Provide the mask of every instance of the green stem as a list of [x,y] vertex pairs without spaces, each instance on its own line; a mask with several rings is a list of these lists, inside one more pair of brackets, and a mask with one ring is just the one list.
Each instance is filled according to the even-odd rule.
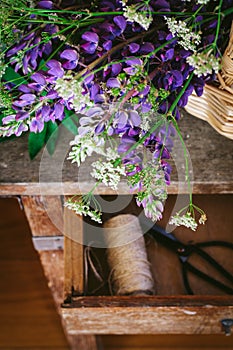
[[180,99],[181,98],[188,87],[194,75],[194,73],[192,72],[189,77],[186,81],[183,87],[179,93],[169,109],[167,114],[170,115],[171,115],[178,103]]
[[220,28],[221,24],[221,15],[222,15],[221,11],[223,0],[220,0],[218,10],[218,21],[216,31],[214,43],[213,42],[212,46],[215,47],[217,46],[217,42],[219,35]]

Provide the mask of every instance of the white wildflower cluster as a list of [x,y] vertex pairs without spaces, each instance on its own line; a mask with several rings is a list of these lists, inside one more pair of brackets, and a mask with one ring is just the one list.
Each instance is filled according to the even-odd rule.
[[84,108],[93,106],[93,103],[90,101],[89,94],[84,94],[84,89],[81,81],[77,80],[72,74],[67,74],[62,77],[63,78],[58,78],[56,81],[55,89],[58,93],[60,97],[61,97],[65,100],[70,102],[71,106],[77,113],[81,112]]
[[[205,5],[211,1],[209,0],[197,0],[196,3],[196,4],[201,5]],[[182,1],[191,2],[191,0],[190,0],[184,0]]]
[[220,68],[220,60],[213,55],[208,52],[204,52],[200,53],[197,53],[190,56],[186,59],[189,64],[194,67],[194,73],[199,77],[203,75],[204,76],[209,75],[207,74],[212,74],[212,72],[218,73],[218,72]]
[[203,224],[204,225],[207,219],[207,217],[205,213],[202,213],[202,214],[199,220],[199,224]]
[[105,142],[103,138],[104,137],[99,136],[89,133],[88,133],[84,135],[76,135],[74,140],[69,143],[72,147],[72,148],[69,154],[68,159],[72,161],[72,164],[76,162],[79,167],[82,162],[84,162],[87,156],[91,156],[93,152],[95,152],[99,154],[105,154],[104,148],[104,144]]
[[64,203],[64,206],[73,211],[78,215],[88,216],[94,221],[99,222],[97,223],[102,223],[101,216],[101,212],[97,209],[92,209],[90,206],[90,202],[83,201],[83,198],[78,199],[80,200],[75,201],[71,198]]
[[107,161],[105,161],[99,160],[93,163],[92,164],[93,169],[94,168],[91,174],[95,179],[100,181],[105,185],[113,189],[113,190],[117,190],[118,184],[121,180],[121,176],[125,176],[125,170],[123,165],[122,164],[121,160],[115,151],[109,148],[108,148],[106,153],[108,154],[107,159]]
[[153,20],[153,18],[150,12],[151,11],[146,11],[146,10],[144,2],[142,5],[138,6],[138,3],[137,5],[133,5],[127,6],[127,1],[123,0],[121,2],[123,6],[123,14],[126,19],[131,22],[135,22],[137,23],[146,30],[148,30]]
[[196,231],[198,225],[194,218],[192,217],[190,212],[185,213],[187,214],[181,215],[179,214],[181,213],[177,213],[172,217],[171,218],[169,222],[170,225],[180,226],[182,225],[188,228],[190,228],[194,231]]
[[184,49],[189,50],[196,51],[197,44],[198,45],[201,41],[201,37],[198,33],[194,33],[191,29],[187,27],[187,24],[183,21],[177,21],[175,18],[165,17],[168,27],[173,36],[177,36],[178,42]]

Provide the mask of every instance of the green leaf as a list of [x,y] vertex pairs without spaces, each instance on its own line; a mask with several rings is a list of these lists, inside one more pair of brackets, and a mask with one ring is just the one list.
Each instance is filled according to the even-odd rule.
[[28,145],[29,155],[31,159],[34,159],[35,157],[43,147],[45,145],[46,141],[47,127],[47,122],[46,124],[45,122],[43,131],[40,133],[29,132]]
[[63,121],[62,120],[62,125],[64,125],[72,134],[77,135],[78,131],[78,129],[76,123],[74,121],[76,116],[77,119],[77,115],[76,114],[74,118],[74,113],[73,111],[65,110],[65,117]]
[[8,66],[5,73],[3,77],[3,81],[4,80],[8,82],[11,82],[18,86],[22,84],[27,84],[27,82],[19,73],[15,72],[13,68],[9,66]]
[[57,124],[52,122],[53,121],[49,121],[47,124],[46,137],[46,147],[50,155],[53,155],[54,152],[56,147],[57,142],[59,135],[59,129]]

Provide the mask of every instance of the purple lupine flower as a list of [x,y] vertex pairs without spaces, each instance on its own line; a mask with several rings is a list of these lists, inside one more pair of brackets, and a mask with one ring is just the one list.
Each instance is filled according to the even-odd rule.
[[7,51],[6,56],[9,57],[13,56],[14,55],[19,51],[24,49],[26,46],[27,45],[26,42],[23,42],[15,46],[9,50]]
[[16,114],[15,119],[16,121],[28,119],[29,117],[29,113],[21,111],[20,111]]
[[56,119],[61,120],[63,119],[64,115],[64,105],[59,102],[58,102],[54,104],[54,114]]
[[23,84],[19,86],[18,89],[20,91],[26,93],[31,93],[32,89],[29,87],[27,86],[29,85]]
[[119,30],[116,33],[116,35],[119,35],[124,32],[126,27],[127,23],[124,17],[122,16],[115,16],[113,19],[114,23],[118,26]]
[[45,104],[45,105],[42,106],[41,111],[41,116],[43,120],[47,122],[48,121],[50,120],[50,115],[52,111],[51,110],[50,106]]
[[164,173],[165,179],[166,184],[169,185],[170,185],[170,177],[172,169],[171,165],[167,162],[163,160],[161,160],[161,167]]
[[31,79],[35,82],[41,85],[42,86],[46,85],[46,79],[43,73],[42,72],[38,72],[36,73],[35,73],[31,75]]
[[118,79],[116,78],[109,78],[106,83],[106,86],[110,88],[120,88],[121,85]]
[[71,70],[76,68],[78,63],[78,60],[79,56],[76,50],[72,49],[66,49],[60,54],[60,58],[63,59],[64,59],[64,63],[62,63],[62,67],[66,69],[71,69]]
[[87,42],[81,45],[81,46],[83,49],[85,51],[90,54],[94,54],[98,46],[99,38],[99,37],[96,33],[88,31],[83,34],[82,35],[82,39],[86,41]]
[[107,51],[109,51],[112,47],[112,41],[110,40],[106,40],[103,44],[103,48]]
[[113,63],[111,66],[111,72],[113,76],[117,75],[121,72],[122,68],[122,64],[120,63]]
[[[140,54],[147,54],[155,50],[155,49],[154,45],[150,42],[144,42],[140,47]],[[153,57],[153,56],[154,55],[150,56]]]
[[2,122],[3,125],[5,125],[15,120],[16,115],[14,114],[10,114],[12,115],[9,115],[5,117],[3,117]]
[[171,91],[175,90],[179,87],[182,86],[183,82],[183,76],[180,72],[176,70],[172,70],[172,71],[166,73],[162,80],[162,83],[161,88],[162,86],[165,90],[169,90]]
[[28,130],[28,126],[26,124],[22,123],[18,126],[18,127],[16,131],[15,130],[15,134],[17,137],[21,136],[22,133]]
[[141,119],[137,111],[135,110],[128,110],[130,111],[125,110],[121,110],[116,112],[113,125],[118,129],[120,130],[124,130],[127,128],[131,128],[138,127],[141,123]]
[[59,78],[63,77],[64,73],[64,71],[60,62],[54,59],[52,59],[46,63],[46,65],[49,69],[50,68],[47,73],[55,77]]
[[130,43],[128,46],[130,53],[134,54],[135,53],[139,51],[140,47],[141,46],[137,43]]
[[38,7],[47,9],[51,9],[53,8],[53,4],[52,1],[46,0],[48,1],[44,0],[43,1],[39,1],[38,6]]
[[44,128],[44,121],[40,119],[33,118],[30,124],[30,131],[36,133],[40,133]]

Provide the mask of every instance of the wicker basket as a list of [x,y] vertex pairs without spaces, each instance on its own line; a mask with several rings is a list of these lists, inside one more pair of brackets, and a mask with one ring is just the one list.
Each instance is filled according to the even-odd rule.
[[192,94],[189,98],[189,102],[185,108],[187,112],[197,117],[206,121],[221,134],[233,140],[233,23],[232,21],[229,43],[222,57],[222,65],[221,70],[218,74],[216,84],[210,85],[205,85],[203,95],[197,98],[196,94]]

